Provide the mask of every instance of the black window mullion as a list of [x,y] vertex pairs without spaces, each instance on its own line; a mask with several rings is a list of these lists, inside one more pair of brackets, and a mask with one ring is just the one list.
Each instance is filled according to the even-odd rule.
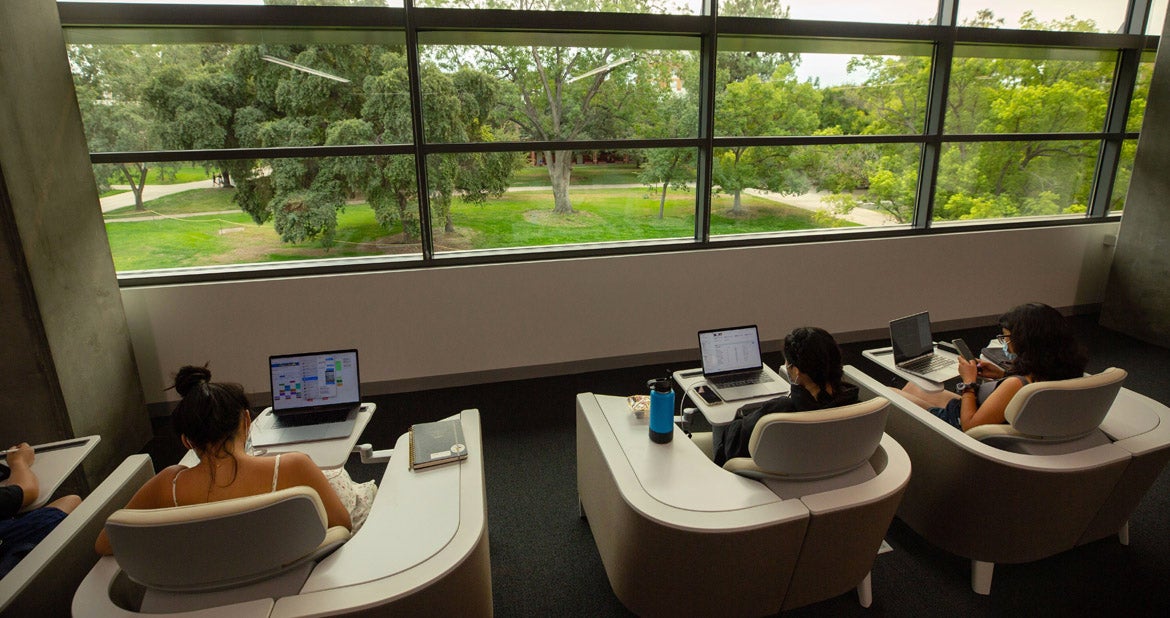
[[713,135],[717,58],[717,25],[718,11],[717,0],[704,0],[703,14],[707,20],[707,26],[701,40],[700,63],[700,96],[698,114],[698,136],[703,141],[698,151],[696,168],[695,241],[702,243],[710,242],[710,217],[713,198]]
[[932,62],[924,131],[925,137],[920,159],[916,202],[911,222],[913,229],[929,229],[932,221],[936,187],[941,154],[943,130],[948,87],[954,51],[954,40],[953,36],[947,40],[936,42]]
[[423,124],[423,110],[421,96],[418,43],[418,38],[413,16],[414,0],[404,0],[406,48],[413,140],[415,145],[414,158],[415,162],[421,246],[424,263],[434,260],[434,247],[429,200],[429,187],[425,147],[425,132]]
[[1097,162],[1087,213],[1089,218],[1102,218],[1108,215],[1116,178],[1116,174],[1124,141],[1124,136],[1134,90],[1141,61],[1141,50],[1127,49],[1120,53],[1115,71],[1110,101],[1108,107],[1104,129],[1106,136],[1102,141]]

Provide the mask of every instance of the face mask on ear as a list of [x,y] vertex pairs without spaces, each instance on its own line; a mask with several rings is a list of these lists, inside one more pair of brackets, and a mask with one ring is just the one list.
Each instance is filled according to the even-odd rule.
[[1006,340],[1002,344],[1002,349],[1004,353],[1007,360],[1011,361],[1016,359],[1017,355],[1009,350],[1009,344]]

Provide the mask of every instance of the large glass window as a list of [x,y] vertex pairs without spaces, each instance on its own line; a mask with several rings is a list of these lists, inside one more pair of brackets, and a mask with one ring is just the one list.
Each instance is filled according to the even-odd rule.
[[937,0],[732,0],[719,3],[721,16],[780,18],[811,20],[849,21],[881,23],[923,24],[935,22],[938,5]]
[[[95,176],[106,181],[100,199],[116,270],[125,271],[249,264],[363,256],[416,257],[421,254],[416,180],[411,156],[388,156],[304,158],[167,163],[140,162],[95,165]],[[135,186],[125,180],[144,177],[145,181]]]
[[1032,30],[1094,32],[1118,32],[1123,30],[1128,1],[1122,0],[960,0],[958,15],[960,25],[993,28],[1014,28]]
[[1041,133],[1094,132],[1103,130],[1117,52],[978,46],[958,46],[952,68],[945,128],[949,134],[997,133]]
[[1060,215],[1085,215],[1100,143],[1095,141],[1054,141],[1019,141],[956,143],[946,144],[942,149],[934,214],[934,221],[963,221],[1020,217],[1048,217]]
[[[1030,225],[1033,218],[1099,217],[1123,207],[1152,72],[1154,39],[1127,35],[1129,2],[903,2],[725,0],[713,18],[697,0],[418,0],[409,8],[393,0],[226,0],[198,3],[150,1],[168,8],[59,4],[78,97],[118,271],[185,269],[278,262],[354,264],[353,268],[497,260],[503,254],[580,255],[663,248],[789,242],[796,236],[849,238],[852,230],[894,235],[935,224]],[[1134,84],[1128,117],[1110,116],[1114,90]],[[1092,203],[1109,178],[1093,178],[1099,167],[1114,178],[1109,204]],[[1117,127],[1127,130],[1117,166],[1097,156],[1116,155]],[[1164,15],[1165,0],[1152,5],[1150,27]],[[937,24],[939,9],[961,27]],[[919,209],[934,205],[929,223]]]

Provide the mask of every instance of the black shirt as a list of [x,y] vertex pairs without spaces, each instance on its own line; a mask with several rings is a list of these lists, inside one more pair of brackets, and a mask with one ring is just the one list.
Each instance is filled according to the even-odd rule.
[[12,517],[17,514],[22,506],[24,495],[23,489],[18,485],[6,485],[0,487],[0,519],[6,519]]
[[765,402],[745,405],[738,410],[735,419],[727,425],[713,427],[713,437],[714,463],[721,466],[729,459],[737,457],[751,457],[748,448],[751,435],[756,425],[762,417],[768,414],[782,412],[802,412],[837,407],[858,402],[859,390],[855,385],[843,383],[841,389],[832,397],[816,398],[802,386],[794,385],[788,395],[781,396]]

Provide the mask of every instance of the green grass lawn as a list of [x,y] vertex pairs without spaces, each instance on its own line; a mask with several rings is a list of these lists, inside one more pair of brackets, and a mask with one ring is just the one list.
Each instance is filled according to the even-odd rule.
[[[171,184],[177,184],[210,179],[212,174],[207,171],[201,166],[186,166],[176,169],[172,177],[169,170],[167,177],[163,179],[162,170],[158,165],[148,168],[146,181],[146,185]],[[126,185],[126,179],[122,174],[118,173],[111,176],[108,181],[111,185]]]
[[[571,186],[617,184],[638,184],[638,170],[636,164],[582,164],[573,166],[571,173]],[[511,186],[517,187],[546,186],[551,186],[547,167],[526,165],[512,173]]]
[[[129,209],[107,214],[107,229],[117,270],[132,270],[354,256],[421,253],[418,239],[403,238],[401,229],[385,230],[376,222],[372,209],[366,204],[349,205],[339,214],[334,246],[324,249],[318,241],[282,243],[270,223],[256,225],[248,215],[237,210],[231,200],[234,189],[198,189],[148,201],[147,210],[166,216],[155,220],[117,222],[118,217],[143,216]],[[554,214],[551,191],[516,191],[480,206],[455,201],[452,207],[453,234],[445,232],[440,221],[434,227],[436,251],[501,248],[691,237],[694,233],[694,194],[690,192],[669,192],[663,220],[658,218],[658,193],[642,188],[578,190],[571,194],[575,212],[566,216]],[[731,197],[716,196],[711,217],[712,235],[811,229],[821,227],[808,211],[745,194],[742,201],[744,214],[730,215]],[[230,214],[191,215],[233,210]]]
[[237,210],[238,206],[232,200],[237,190],[234,188],[194,189],[159,197],[144,203],[145,211],[136,211],[132,205],[104,213],[107,220],[129,217],[139,217],[151,214],[173,215],[230,210]]

